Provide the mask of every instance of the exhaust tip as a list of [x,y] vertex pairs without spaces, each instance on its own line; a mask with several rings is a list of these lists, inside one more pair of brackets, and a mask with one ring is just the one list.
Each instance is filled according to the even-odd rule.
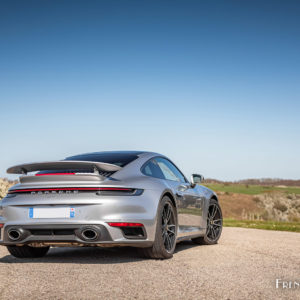
[[94,240],[98,238],[99,234],[94,229],[88,228],[89,229],[84,229],[81,234],[83,238],[83,239],[88,240]]
[[17,229],[12,229],[8,231],[8,236],[10,240],[15,241],[19,240],[21,236],[21,232]]

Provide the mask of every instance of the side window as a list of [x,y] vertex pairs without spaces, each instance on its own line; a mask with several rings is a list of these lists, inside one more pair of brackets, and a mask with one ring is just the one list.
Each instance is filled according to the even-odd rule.
[[141,171],[143,174],[149,176],[162,179],[166,179],[165,178],[163,174],[156,161],[152,159],[147,163],[144,166]]
[[165,178],[165,179],[170,180],[181,182],[186,182],[185,178],[184,177],[180,171],[168,160],[163,158],[157,157],[159,158],[155,158],[155,159]]

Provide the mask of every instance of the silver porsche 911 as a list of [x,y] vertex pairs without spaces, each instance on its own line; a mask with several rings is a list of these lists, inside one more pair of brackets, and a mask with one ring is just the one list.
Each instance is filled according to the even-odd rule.
[[157,153],[132,151],[122,151],[118,152],[99,152],[72,156],[60,161],[23,164],[9,168],[7,172],[11,174],[20,174],[19,183],[10,188],[7,195],[0,203],[0,245],[5,245],[13,256],[21,258],[43,257],[51,246],[108,246],[136,246],[144,257],[163,259],[172,257],[177,242],[190,239],[198,244],[216,244],[222,232],[222,214],[217,196],[214,192],[200,184],[203,179],[201,175],[193,174],[190,183],[179,169],[166,157]]

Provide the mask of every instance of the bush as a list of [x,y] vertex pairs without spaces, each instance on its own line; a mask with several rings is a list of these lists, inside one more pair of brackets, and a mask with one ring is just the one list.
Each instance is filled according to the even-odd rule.
[[9,188],[14,184],[15,184],[15,182],[9,181],[5,179],[1,179],[0,177],[0,200],[5,197]]
[[254,202],[258,203],[261,202],[260,198],[256,196],[255,196],[252,198]]
[[290,215],[288,219],[290,220],[288,221],[295,222],[300,222],[300,218],[296,215]]
[[288,207],[284,204],[278,201],[276,202],[275,202],[273,207],[278,210],[282,212],[283,212],[287,211]]

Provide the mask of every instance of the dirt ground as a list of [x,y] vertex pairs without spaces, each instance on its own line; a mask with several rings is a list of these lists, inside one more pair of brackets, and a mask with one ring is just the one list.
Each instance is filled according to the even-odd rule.
[[276,279],[300,282],[300,234],[296,233],[237,228],[225,228],[218,246],[200,246],[187,242],[178,244],[174,258],[167,260],[148,260],[139,258],[134,248],[52,248],[46,258],[21,260],[10,256],[5,247],[0,247],[0,299],[150,299],[300,299],[300,288],[288,289],[276,288]]

